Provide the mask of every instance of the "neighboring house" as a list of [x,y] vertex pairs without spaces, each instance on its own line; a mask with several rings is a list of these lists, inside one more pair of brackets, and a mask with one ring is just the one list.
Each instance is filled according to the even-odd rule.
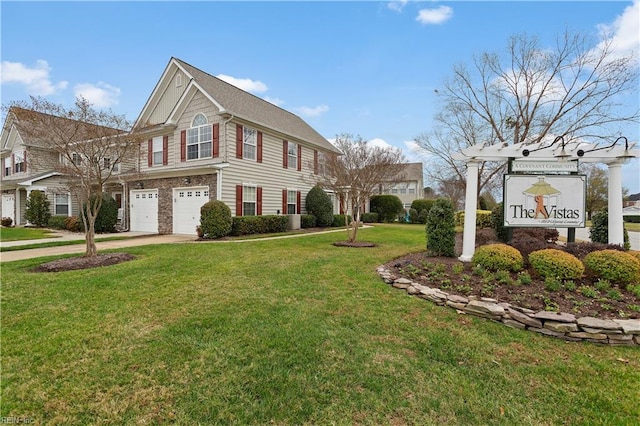
[[[50,203],[51,215],[66,216],[79,215],[78,203],[69,191],[67,180],[57,170],[61,160],[60,154],[51,149],[47,142],[46,131],[40,132],[25,129],[26,115],[35,113],[13,106],[8,112],[0,137],[0,160],[2,164],[1,183],[2,200],[0,213],[0,217],[10,217],[15,225],[23,225],[28,224],[24,216],[27,198],[32,191],[37,190],[44,191]],[[44,121],[51,120],[60,123],[74,122],[77,129],[85,125],[76,121],[48,115]],[[111,195],[118,201],[122,200],[122,184],[114,187],[111,191]]]
[[140,178],[129,182],[130,230],[137,231],[188,234],[195,234],[200,218],[200,207],[209,200],[221,200],[229,206],[234,216],[289,214],[304,214],[305,196],[314,184],[313,174],[318,172],[324,155],[340,153],[327,140],[296,115],[223,81],[176,58],[171,58],[161,77],[143,108],[134,126],[135,131],[143,134],[145,142],[140,147]]
[[624,201],[623,207],[628,207],[635,206],[640,207],[640,193],[636,193],[638,194],[633,194],[626,198],[628,199]]
[[423,198],[424,187],[423,186],[423,163],[406,163],[396,179],[390,182],[379,185],[379,194],[390,194],[398,196],[402,202],[405,209],[409,209],[413,201],[417,199]]

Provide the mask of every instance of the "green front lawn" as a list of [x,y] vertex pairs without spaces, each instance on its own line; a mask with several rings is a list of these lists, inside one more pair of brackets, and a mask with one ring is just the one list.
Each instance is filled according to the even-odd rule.
[[43,239],[56,237],[50,229],[35,228],[13,227],[0,227],[0,241],[6,242],[10,241]]
[[92,270],[43,274],[29,272],[41,259],[2,264],[2,416],[27,416],[42,424],[315,424],[634,424],[640,416],[640,359],[638,349],[567,342],[509,328],[494,322],[458,314],[454,310],[437,306],[385,285],[374,271],[378,265],[409,252],[424,249],[424,225],[381,225],[359,231],[360,239],[379,243],[378,248],[337,248],[330,243],[345,237],[334,233],[279,240],[221,243],[194,243],[128,248],[138,259],[123,264]]

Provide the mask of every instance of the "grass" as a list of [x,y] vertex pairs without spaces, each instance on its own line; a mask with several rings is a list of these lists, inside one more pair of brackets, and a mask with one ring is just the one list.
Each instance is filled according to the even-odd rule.
[[54,238],[56,237],[50,229],[35,228],[13,227],[0,227],[0,241],[6,242],[11,241],[35,240],[39,239]]
[[360,239],[379,243],[378,247],[365,249],[339,248],[330,244],[344,235],[324,234],[291,239],[237,243],[194,243],[126,248],[137,260],[100,269],[49,274],[28,272],[44,259],[5,263],[2,267],[2,416],[27,416],[42,424],[149,423],[200,424],[597,424],[633,424],[640,415],[637,399],[640,388],[640,361],[637,349],[565,342],[506,327],[490,321],[465,316],[398,291],[383,283],[374,271],[378,265],[409,252],[424,249],[424,226],[385,225],[359,231]]
[[[74,245],[85,244],[84,233],[78,236],[78,240],[55,241],[39,243],[27,244],[5,247],[0,247],[0,252],[5,252],[23,250],[43,248],[52,247]],[[94,241],[99,242],[121,240],[130,239],[136,237],[120,236],[115,236],[111,237],[96,237]]]

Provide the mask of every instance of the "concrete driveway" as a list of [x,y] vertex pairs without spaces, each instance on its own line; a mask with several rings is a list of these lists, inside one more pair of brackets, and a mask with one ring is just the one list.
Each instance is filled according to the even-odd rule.
[[[628,232],[629,236],[629,240],[631,245],[631,249],[640,251],[640,232]],[[576,228],[576,241],[590,241],[589,232],[590,228]],[[560,236],[567,238],[567,228],[560,228],[558,229]]]

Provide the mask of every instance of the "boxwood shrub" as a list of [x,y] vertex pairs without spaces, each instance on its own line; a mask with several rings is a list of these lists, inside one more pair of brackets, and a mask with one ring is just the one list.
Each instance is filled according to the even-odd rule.
[[427,250],[432,254],[438,256],[455,257],[455,224],[453,206],[451,200],[443,198],[438,198],[428,213],[425,227],[427,243]]
[[[346,226],[345,219],[347,216],[343,214],[333,215],[333,221],[331,226],[334,227],[344,227]],[[351,221],[352,219],[350,215],[348,215],[348,220]]]
[[215,239],[223,237],[227,235],[231,232],[232,224],[232,216],[230,208],[223,202],[218,200],[211,200],[203,205],[200,210],[200,232],[204,238],[211,239]]
[[486,269],[494,271],[501,270],[508,270],[516,272],[521,270],[523,266],[524,260],[519,251],[513,247],[505,244],[489,244],[477,248],[472,258],[473,264],[481,266]]
[[615,283],[624,285],[629,284],[640,283],[640,261],[633,255],[623,252],[615,250],[602,250],[592,252],[585,256],[584,263],[598,278],[603,278]]
[[[482,210],[476,210],[476,227],[481,228],[488,228],[492,227],[492,211]],[[456,226],[464,226],[465,211],[462,210],[455,213]]]
[[363,213],[361,219],[363,223],[377,223],[378,221],[378,214],[374,212],[371,212],[367,213]]
[[247,216],[233,217],[232,222],[232,227],[230,235],[236,236],[256,234],[267,233],[277,233],[287,231],[288,219],[287,215],[264,215],[262,216]]
[[301,228],[312,228],[316,226],[316,218],[314,215],[308,214],[305,214],[301,215],[300,220]]
[[534,271],[543,278],[557,278],[562,280],[575,279],[581,278],[584,272],[585,268],[582,262],[573,255],[558,249],[545,249],[531,252],[528,257],[529,262]]
[[398,196],[389,194],[380,194],[371,196],[370,201],[370,211],[377,213],[380,222],[394,222],[403,211],[403,206],[402,202]]
[[47,226],[52,229],[65,230],[66,230],[66,221],[67,217],[65,216],[51,216],[48,221]]

